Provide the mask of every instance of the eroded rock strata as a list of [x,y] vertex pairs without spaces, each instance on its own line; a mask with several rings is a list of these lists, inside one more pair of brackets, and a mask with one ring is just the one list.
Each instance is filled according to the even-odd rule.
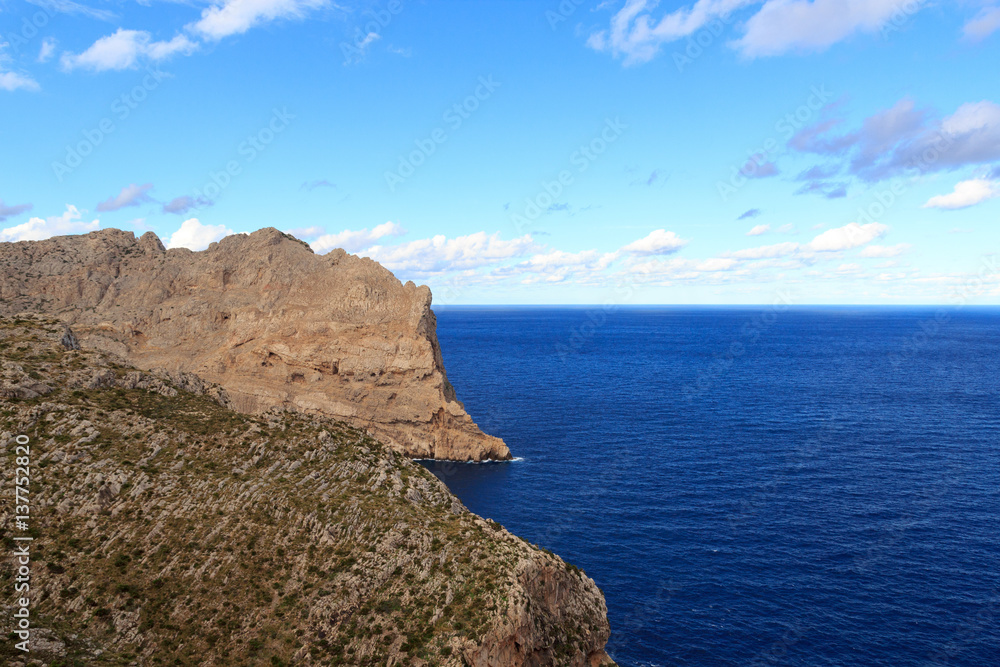
[[[232,411],[226,390],[182,371],[141,372],[107,353],[79,347],[60,322],[36,317],[0,321],[0,443],[10,452],[18,435],[29,437],[32,493],[30,497],[32,660],[44,665],[302,665],[532,667],[613,665],[603,650],[609,634],[604,597],[585,573],[470,512],[430,472],[360,431],[327,417],[274,410],[254,415]],[[7,641],[0,646],[0,663],[18,665],[28,661]],[[0,583],[13,590],[15,559],[0,559]],[[13,502],[0,505],[0,526],[13,527]],[[2,466],[4,488],[13,488],[14,465]]]
[[131,232],[109,229],[78,236],[57,237],[39,242],[0,243],[0,314],[10,316],[25,312],[50,314],[71,325],[83,346],[118,353],[139,368],[193,373],[225,388],[236,410],[254,414],[276,407],[334,417],[366,430],[407,456],[460,460],[509,459],[511,454],[502,440],[483,433],[468,415],[448,381],[438,344],[429,288],[408,282],[404,285],[378,263],[337,250],[320,257],[305,244],[273,228],[226,238],[202,252],[165,248],[152,232],[137,239]]

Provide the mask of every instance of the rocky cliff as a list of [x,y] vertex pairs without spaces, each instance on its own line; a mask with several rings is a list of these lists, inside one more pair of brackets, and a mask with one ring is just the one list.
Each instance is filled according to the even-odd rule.
[[235,409],[252,414],[278,407],[337,418],[371,433],[407,456],[460,460],[509,459],[511,453],[501,440],[482,433],[459,402],[445,374],[428,287],[402,283],[376,262],[336,250],[324,256],[315,255],[308,245],[273,228],[226,238],[202,252],[165,248],[152,232],[136,239],[132,233],[110,229],[79,236],[58,237],[38,242],[0,243],[0,316],[29,312],[50,314],[72,326],[84,346],[120,354],[139,368],[194,373],[225,388]]
[[[30,535],[32,654],[24,657],[9,640],[0,645],[3,664],[82,665],[351,665],[517,667],[613,665],[603,650],[609,632],[603,595],[585,573],[470,512],[428,471],[361,432],[327,417],[274,410],[254,415],[232,411],[226,390],[181,371],[139,372],[105,352],[80,348],[59,322],[35,318],[0,321],[0,443],[11,456],[0,477],[4,489],[14,489],[14,442],[29,438],[31,486],[28,531],[13,528],[13,502],[0,505],[0,532],[6,552],[14,552],[13,535]],[[97,304],[127,272],[115,276],[95,271],[93,283],[76,283]],[[0,558],[0,585],[12,592],[16,559]],[[170,303],[156,291],[148,296],[152,304]]]

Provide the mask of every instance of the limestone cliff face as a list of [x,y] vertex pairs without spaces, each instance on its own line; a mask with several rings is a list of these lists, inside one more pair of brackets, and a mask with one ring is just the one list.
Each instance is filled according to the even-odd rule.
[[254,414],[276,406],[338,418],[368,431],[407,456],[462,460],[507,459],[511,455],[503,442],[480,431],[456,397],[444,369],[428,287],[402,283],[376,262],[336,250],[324,256],[315,255],[307,245],[273,228],[226,238],[202,252],[165,248],[151,232],[137,240],[131,232],[109,229],[78,236],[57,237],[41,242],[0,243],[0,315],[30,312],[54,315],[73,327],[83,346],[115,352],[140,368],[194,373],[225,388],[237,410]]

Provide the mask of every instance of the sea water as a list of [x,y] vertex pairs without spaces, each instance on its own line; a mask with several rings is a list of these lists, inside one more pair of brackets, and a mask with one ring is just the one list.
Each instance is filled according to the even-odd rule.
[[426,463],[470,508],[586,570],[606,594],[612,631],[608,650],[622,667],[681,665],[1000,665],[1000,308],[649,308],[437,307],[439,337],[449,378],[481,429],[504,439],[519,461],[483,464]]

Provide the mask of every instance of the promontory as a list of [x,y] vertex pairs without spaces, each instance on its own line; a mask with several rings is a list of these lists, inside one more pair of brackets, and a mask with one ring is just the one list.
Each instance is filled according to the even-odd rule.
[[224,388],[237,411],[256,414],[276,407],[336,418],[368,432],[408,457],[459,460],[509,459],[511,455],[504,441],[481,432],[458,399],[444,369],[429,287],[402,282],[375,261],[338,250],[319,256],[305,243],[272,227],[251,233],[228,236],[200,253],[181,248],[167,250],[152,231],[138,239],[131,233],[111,228],[82,235],[0,244],[0,315],[47,314],[70,326],[84,346],[117,354],[138,368],[193,373]]

